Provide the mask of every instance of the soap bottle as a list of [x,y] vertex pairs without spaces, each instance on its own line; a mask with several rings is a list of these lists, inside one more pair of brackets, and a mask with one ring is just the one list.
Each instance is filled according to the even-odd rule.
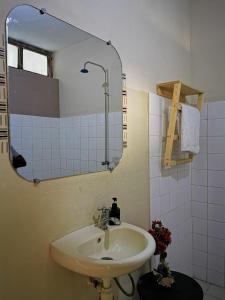
[[120,220],[120,209],[117,205],[117,198],[115,197],[112,198],[113,201],[112,206],[110,212],[110,218],[118,218],[116,219]]

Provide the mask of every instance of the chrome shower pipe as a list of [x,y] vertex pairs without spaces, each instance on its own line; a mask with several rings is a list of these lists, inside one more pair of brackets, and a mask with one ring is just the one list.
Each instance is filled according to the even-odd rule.
[[103,83],[105,100],[105,161],[101,164],[107,166],[107,169],[109,169],[109,163],[110,165],[109,158],[109,79],[108,70],[106,69],[101,65],[91,61],[86,61],[84,64],[84,68],[80,71],[83,73],[88,73],[88,69],[85,67],[89,64],[96,66],[102,69],[104,73],[105,77],[105,82]]

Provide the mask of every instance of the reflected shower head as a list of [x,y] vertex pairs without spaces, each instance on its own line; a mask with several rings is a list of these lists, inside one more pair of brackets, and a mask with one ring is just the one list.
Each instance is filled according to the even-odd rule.
[[101,65],[94,62],[88,61],[87,60],[84,64],[84,67],[79,71],[82,73],[87,73],[89,72],[87,68],[86,69],[87,64],[90,64],[98,67],[102,69],[105,74],[106,77],[107,70]]
[[79,71],[82,73],[88,73],[89,71],[85,68],[84,68]]

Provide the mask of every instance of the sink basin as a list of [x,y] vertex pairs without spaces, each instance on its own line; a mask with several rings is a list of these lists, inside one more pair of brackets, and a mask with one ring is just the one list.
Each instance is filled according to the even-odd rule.
[[103,278],[111,278],[120,276],[132,272],[142,266],[153,254],[155,250],[155,242],[153,237],[146,231],[136,226],[127,223],[123,223],[118,226],[109,226],[109,230],[104,231],[93,225],[88,226],[73,232],[51,243],[50,247],[52,256],[55,261],[62,266],[68,269],[84,275]]

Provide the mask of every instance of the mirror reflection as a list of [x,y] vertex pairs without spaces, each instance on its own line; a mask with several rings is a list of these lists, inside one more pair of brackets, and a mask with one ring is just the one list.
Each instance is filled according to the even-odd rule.
[[92,35],[47,14],[44,10],[40,10],[28,5],[21,5],[12,10],[9,14],[6,21],[7,41],[8,89],[9,122],[10,148],[10,160],[17,173],[29,180],[41,180],[107,170],[116,166],[122,155],[122,73],[121,62],[117,52],[110,42],[106,42]]

